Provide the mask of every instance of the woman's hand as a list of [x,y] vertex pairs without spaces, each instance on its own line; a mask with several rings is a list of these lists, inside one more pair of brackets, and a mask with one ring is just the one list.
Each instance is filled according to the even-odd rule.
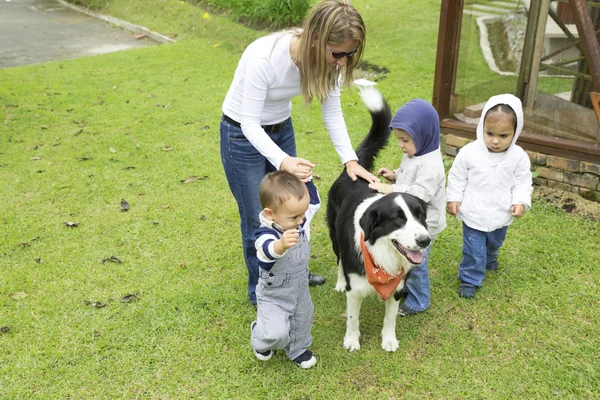
[[396,173],[386,168],[380,168],[377,173],[378,176],[382,176],[389,182],[395,182],[396,178]]
[[354,181],[359,177],[365,180],[370,183],[379,182],[379,179],[371,173],[358,164],[357,160],[350,160],[345,165],[348,176]]
[[308,160],[296,157],[287,156],[282,162],[280,166],[280,170],[284,170],[292,173],[298,177],[301,181],[305,183],[309,181],[312,175],[312,168],[316,165]]

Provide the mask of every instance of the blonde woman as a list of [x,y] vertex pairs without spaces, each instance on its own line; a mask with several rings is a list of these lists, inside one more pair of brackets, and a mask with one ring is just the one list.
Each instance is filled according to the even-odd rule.
[[[326,0],[314,5],[301,29],[281,32],[260,38],[247,47],[238,64],[233,80],[222,107],[223,115],[220,123],[221,145],[221,158],[230,188],[237,202],[240,215],[244,256],[248,273],[248,293],[251,303],[256,304],[255,292],[259,269],[254,245],[261,207],[258,188],[264,175],[275,170],[285,170],[293,173],[305,183],[311,179],[314,165],[309,159],[296,157],[296,145],[291,116],[292,98],[301,95],[307,105],[316,98],[321,104],[324,123],[333,144],[351,179],[361,178],[374,183],[378,179],[359,165],[348,134],[341,107],[339,82],[351,84],[354,69],[360,62],[364,49],[366,29],[361,16],[348,0]],[[324,277],[312,275],[308,279],[311,285],[324,284]]]

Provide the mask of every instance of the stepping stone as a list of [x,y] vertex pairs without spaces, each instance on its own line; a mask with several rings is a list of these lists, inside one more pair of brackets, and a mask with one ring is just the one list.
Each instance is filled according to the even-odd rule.
[[487,12],[490,14],[504,14],[510,12],[511,10],[505,8],[501,8],[483,5],[473,4],[472,7],[473,10],[484,11],[482,12]]
[[490,14],[488,13],[477,11],[466,9],[464,11],[463,9],[463,14],[477,17],[486,16],[490,16]]

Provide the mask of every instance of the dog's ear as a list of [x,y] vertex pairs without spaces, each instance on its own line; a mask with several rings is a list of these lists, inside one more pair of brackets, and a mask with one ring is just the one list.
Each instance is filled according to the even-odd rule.
[[364,240],[368,241],[371,235],[377,226],[379,222],[380,214],[376,207],[370,207],[362,216],[359,221],[360,226],[364,232]]

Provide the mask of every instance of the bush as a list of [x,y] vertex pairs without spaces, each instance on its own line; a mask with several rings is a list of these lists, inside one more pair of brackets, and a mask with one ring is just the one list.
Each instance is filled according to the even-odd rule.
[[82,7],[93,10],[99,10],[103,8],[109,0],[66,0],[70,2],[69,3]]
[[312,5],[313,0],[191,0],[199,5],[217,12],[226,12],[239,21],[250,26],[261,28],[272,29],[300,26]]

